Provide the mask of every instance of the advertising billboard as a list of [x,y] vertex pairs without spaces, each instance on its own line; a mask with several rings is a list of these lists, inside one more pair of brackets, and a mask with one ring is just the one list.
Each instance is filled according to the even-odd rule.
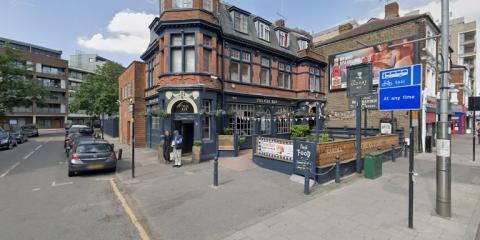
[[261,137],[257,137],[257,150],[256,154],[262,156],[279,160],[287,161],[292,162],[293,160],[293,141],[289,140],[271,138]]
[[415,64],[416,54],[415,44],[413,43],[392,47],[388,46],[404,43],[412,39],[408,38],[405,38],[380,44],[374,46],[339,54],[333,56],[330,62],[330,90],[339,90],[347,88],[347,67],[360,64],[372,64],[373,78],[372,80],[374,85],[378,83],[379,76],[378,75],[379,71],[384,70],[406,66]]

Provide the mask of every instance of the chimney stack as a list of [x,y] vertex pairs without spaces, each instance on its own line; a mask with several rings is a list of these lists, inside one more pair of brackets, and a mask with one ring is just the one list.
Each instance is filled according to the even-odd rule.
[[280,19],[276,21],[275,22],[275,26],[278,27],[285,27],[285,20],[284,19]]
[[345,23],[347,24],[340,25],[339,28],[339,34],[341,34],[351,31],[353,29],[353,25],[350,23]]
[[385,5],[385,19],[390,19],[394,18],[399,17],[399,6],[397,2],[392,2],[392,3]]

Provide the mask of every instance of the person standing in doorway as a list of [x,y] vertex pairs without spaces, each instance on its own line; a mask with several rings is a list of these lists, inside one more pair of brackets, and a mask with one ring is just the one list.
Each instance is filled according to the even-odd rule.
[[172,149],[171,145],[172,141],[172,137],[169,131],[167,130],[166,132],[165,130],[164,137],[163,154],[164,158],[167,163],[171,163],[172,162],[171,155]]
[[171,143],[173,149],[172,149],[174,153],[174,162],[175,160],[173,167],[181,167],[181,157],[182,153],[183,141],[182,135],[177,131],[179,130],[175,130],[174,133],[173,137],[172,144]]

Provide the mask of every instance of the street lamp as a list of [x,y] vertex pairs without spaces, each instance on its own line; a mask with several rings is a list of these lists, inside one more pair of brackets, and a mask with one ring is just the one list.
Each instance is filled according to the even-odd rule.
[[135,119],[134,100],[135,99],[131,98],[129,100],[129,105],[130,109],[129,109],[132,115],[131,127],[132,131],[131,138],[131,144],[132,150],[131,148],[132,168],[132,178],[135,178],[135,129],[134,125]]

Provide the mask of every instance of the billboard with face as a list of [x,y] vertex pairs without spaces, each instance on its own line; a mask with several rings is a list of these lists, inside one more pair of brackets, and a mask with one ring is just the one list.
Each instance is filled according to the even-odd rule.
[[373,66],[373,84],[378,84],[378,74],[380,70],[402,67],[412,65],[415,63],[416,55],[415,43],[410,43],[394,47],[389,47],[389,46],[408,42],[412,38],[405,38],[373,46],[336,55],[333,56],[330,65],[330,90],[338,90],[347,88],[347,67],[359,64],[367,64],[371,63]]

